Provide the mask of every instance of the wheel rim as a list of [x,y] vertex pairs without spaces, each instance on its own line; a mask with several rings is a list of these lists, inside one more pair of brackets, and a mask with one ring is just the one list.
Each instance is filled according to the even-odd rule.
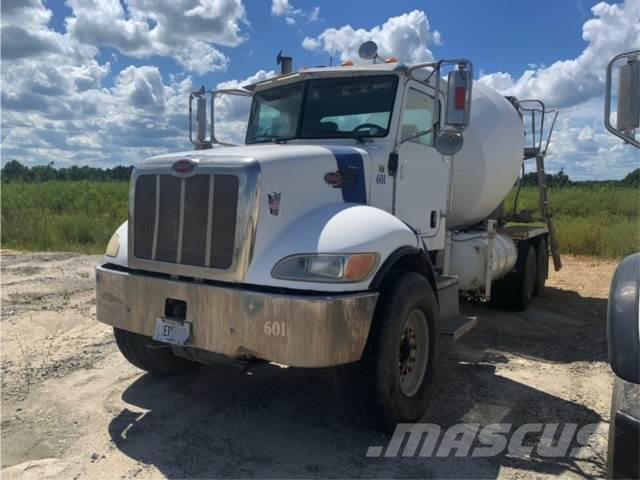
[[405,323],[402,336],[400,340],[398,352],[398,370],[401,390],[404,395],[408,397],[414,396],[419,390],[422,385],[427,366],[429,353],[429,335],[426,318],[423,312],[419,310],[413,310],[408,316]]

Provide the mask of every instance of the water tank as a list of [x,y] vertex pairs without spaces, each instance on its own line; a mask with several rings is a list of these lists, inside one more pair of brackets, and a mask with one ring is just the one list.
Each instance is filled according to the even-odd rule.
[[473,88],[473,93],[470,124],[464,132],[464,144],[459,153],[453,157],[453,191],[447,223],[449,229],[473,225],[485,219],[501,202],[507,195],[515,183],[521,168],[524,144],[524,130],[521,118],[510,102],[491,88],[475,82]]

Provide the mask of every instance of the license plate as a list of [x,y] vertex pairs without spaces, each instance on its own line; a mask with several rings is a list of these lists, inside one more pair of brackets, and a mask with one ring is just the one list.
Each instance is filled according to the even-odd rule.
[[191,323],[163,318],[157,318],[155,332],[153,339],[160,342],[178,345],[183,345],[187,344],[191,336]]

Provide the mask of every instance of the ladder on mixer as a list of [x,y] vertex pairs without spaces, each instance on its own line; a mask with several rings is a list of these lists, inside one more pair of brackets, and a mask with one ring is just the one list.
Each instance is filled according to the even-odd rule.
[[[517,100],[517,107],[523,116],[523,120],[527,119],[524,115],[529,115],[528,119],[530,126],[531,146],[526,146],[524,150],[524,161],[535,158],[538,183],[540,210],[544,221],[548,228],[549,246],[555,270],[560,270],[562,266],[554,221],[549,204],[549,195],[544,162],[552,133],[558,114],[558,109],[547,109],[541,100]],[[551,117],[551,125],[545,133],[545,117]]]

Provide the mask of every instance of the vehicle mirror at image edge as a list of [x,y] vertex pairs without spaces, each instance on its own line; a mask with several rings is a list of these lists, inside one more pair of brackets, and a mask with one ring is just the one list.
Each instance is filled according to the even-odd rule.
[[623,131],[630,131],[640,127],[640,60],[637,58],[621,66],[619,74],[619,85],[617,103],[617,127]]
[[626,381],[638,384],[640,383],[640,330],[639,310],[640,268],[640,252],[625,258],[617,268],[611,283],[607,314],[607,324],[609,359],[612,369],[616,375]]
[[[635,147],[640,149],[640,142],[637,137],[636,132],[640,125],[640,50],[633,50],[616,55],[610,60],[606,71],[604,111],[604,123],[607,130]],[[618,71],[617,108],[615,114],[616,120],[615,125],[611,125],[611,105],[614,70]]]

